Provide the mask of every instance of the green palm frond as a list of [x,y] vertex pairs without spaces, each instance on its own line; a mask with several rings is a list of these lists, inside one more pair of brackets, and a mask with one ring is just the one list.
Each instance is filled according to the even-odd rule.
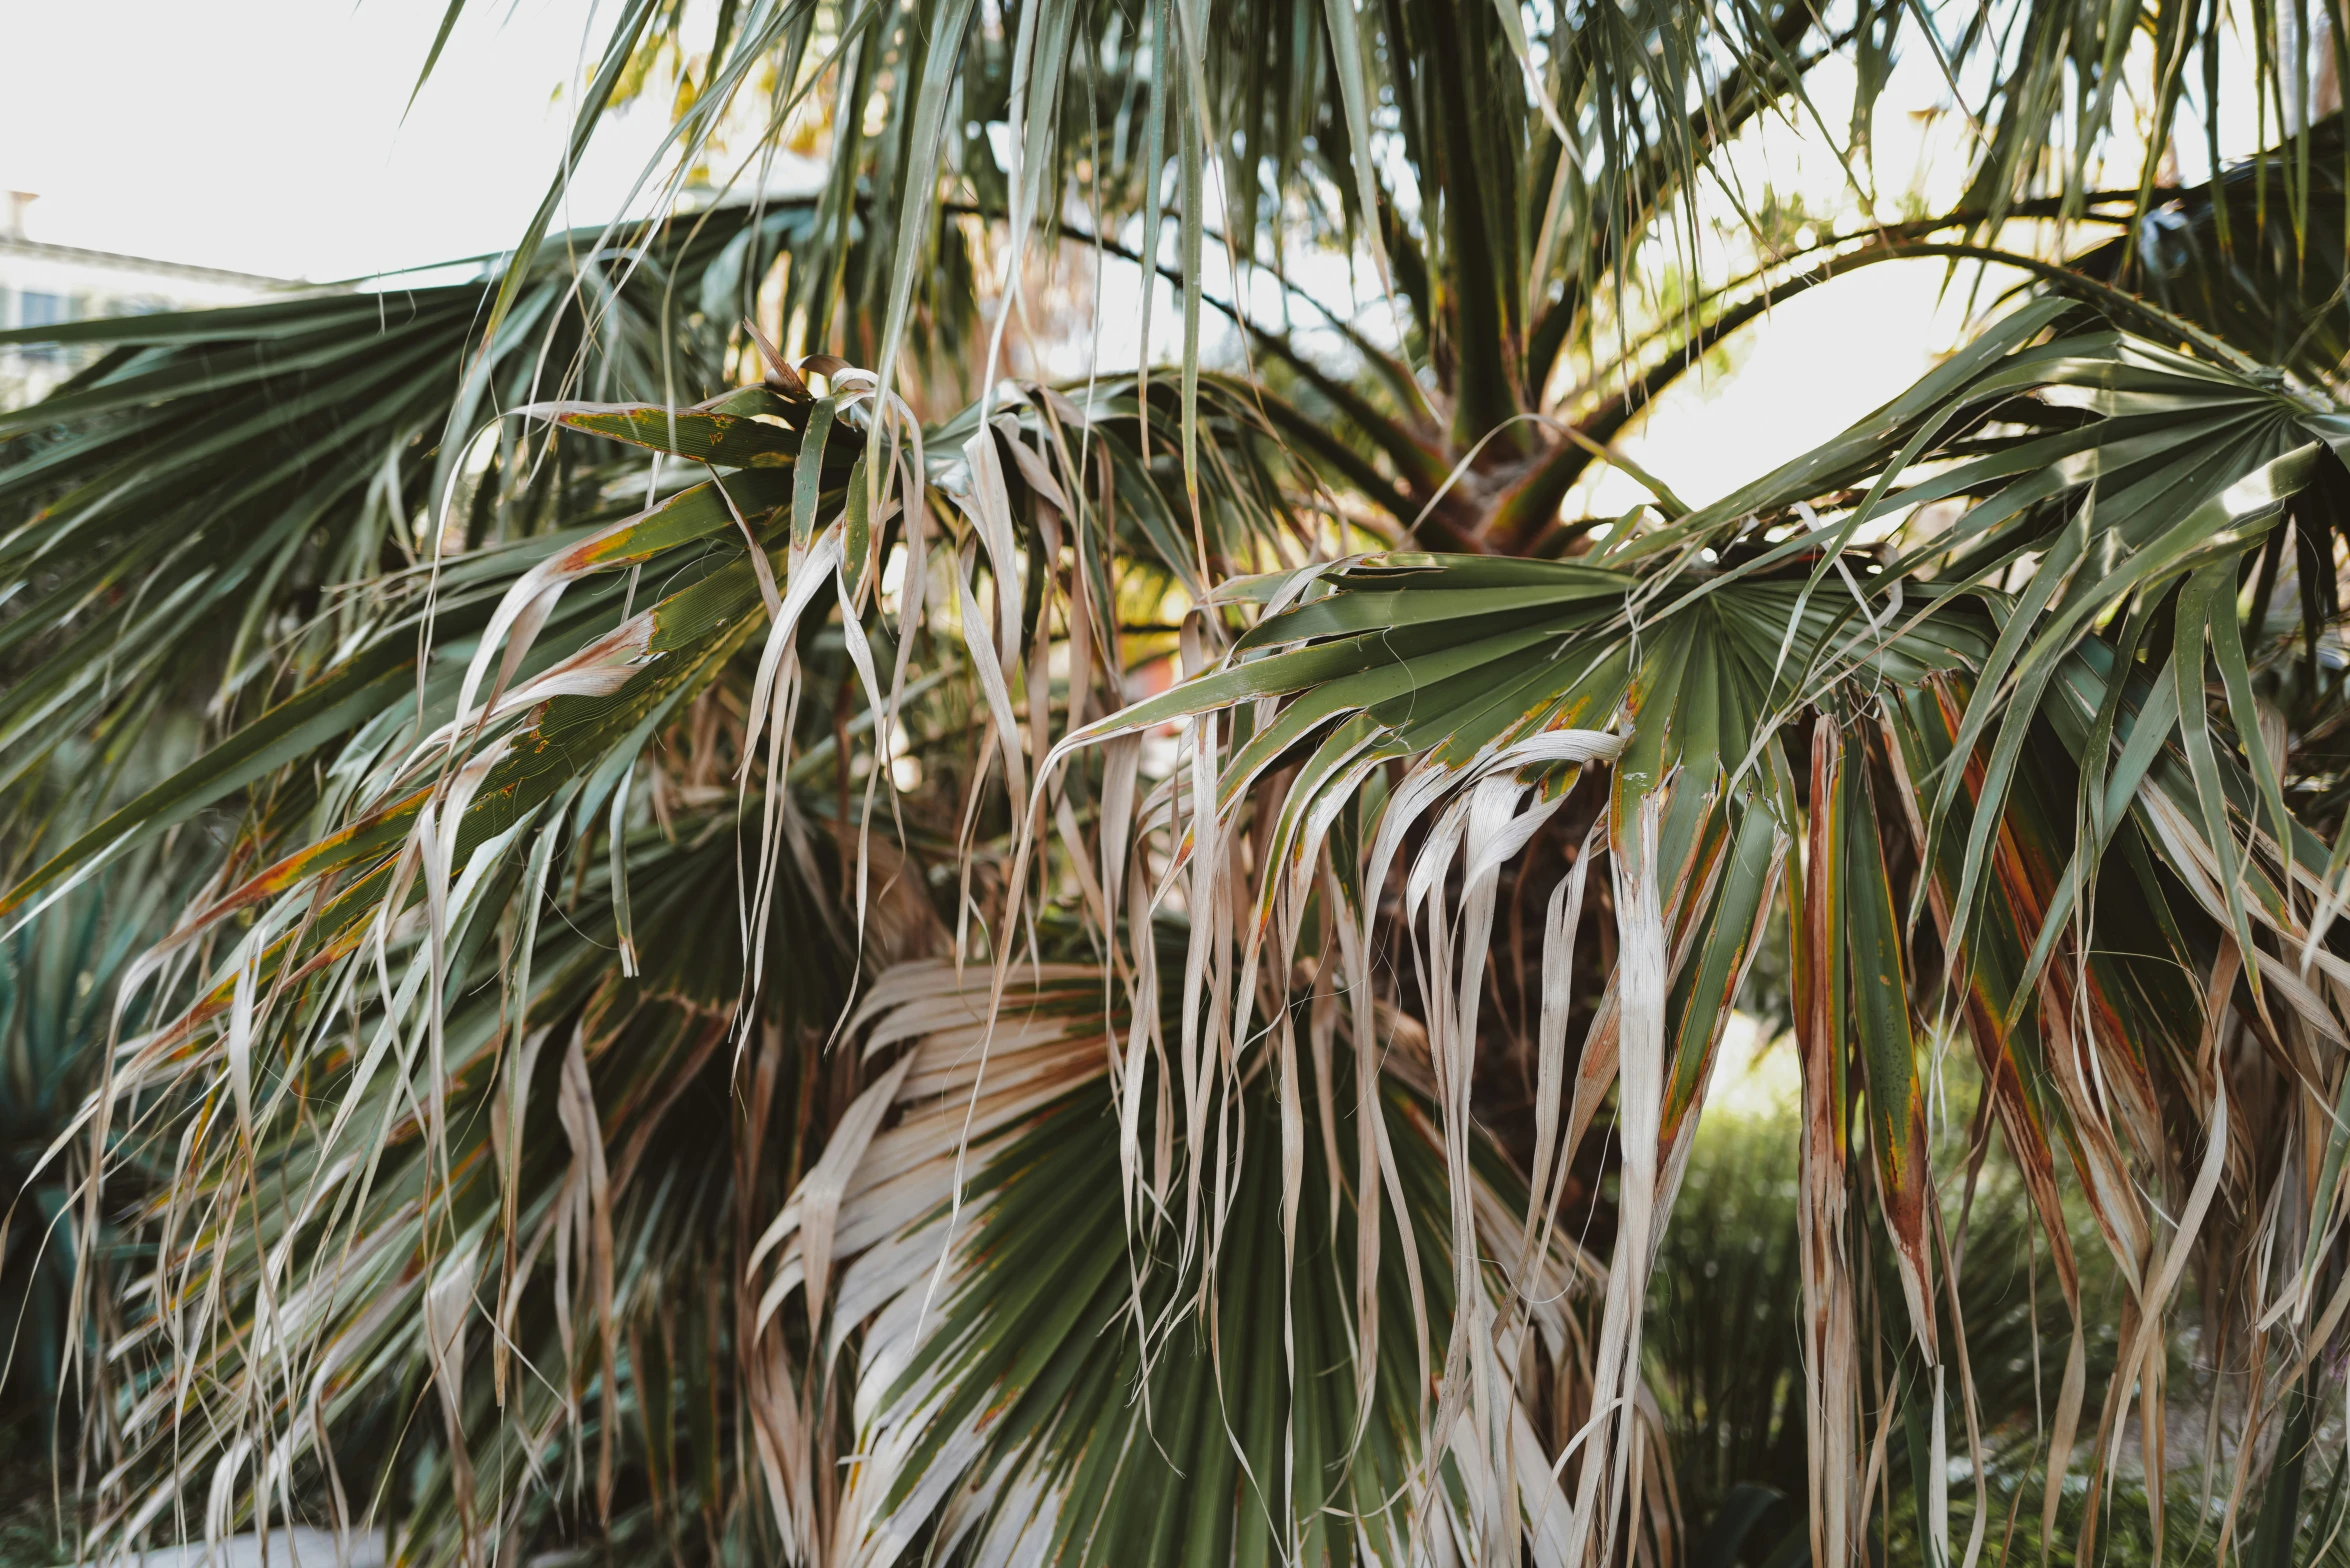
[[2261,364],[2277,366],[2318,385],[2334,379],[2350,351],[2342,289],[2343,127],[2338,111],[2278,146],[2228,168],[2205,185],[2181,192],[2142,221],[2133,240],[2114,240],[2080,257],[2081,270],[2142,292],[2159,305],[2214,333]]
[[[1159,581],[1199,584],[1205,536],[1216,560],[1294,548],[1273,447],[1243,402],[1202,400],[1236,437],[1188,530],[1141,442],[1138,389],[1109,383],[1080,404],[1041,391],[1017,412],[922,431],[894,404],[893,496],[872,507],[858,441],[826,434],[872,417],[871,377],[811,358],[821,396],[778,363],[765,382],[692,407],[544,401],[520,412],[559,433],[647,447],[707,478],[649,482],[651,505],[479,545],[431,566],[361,582],[369,618],[319,676],[51,855],[7,895],[20,927],[177,822],[226,799],[245,802],[232,857],[132,979],[153,1025],[123,1045],[114,1079],[81,1113],[102,1147],[208,1105],[208,1138],[171,1153],[170,1202],[143,1215],[167,1262],[147,1293],[161,1305],[115,1349],[174,1371],[120,1414],[144,1482],[101,1522],[105,1539],[133,1538],[170,1512],[215,1456],[165,1459],[189,1409],[256,1435],[307,1418],[309,1435],[277,1445],[279,1472],[218,1528],[282,1507],[293,1466],[325,1464],[321,1433],[381,1442],[374,1379],[397,1372],[443,1400],[447,1439],[403,1501],[413,1551],[459,1557],[490,1518],[485,1500],[542,1471],[563,1424],[578,1443],[584,1382],[491,1416],[472,1408],[446,1342],[476,1294],[515,1310],[517,1284],[486,1285],[498,1238],[508,1274],[559,1226],[524,1184],[525,1098],[559,1014],[582,1012],[619,1036],[574,1024],[560,1095],[582,1270],[592,1250],[607,1389],[624,1325],[612,1301],[616,1217],[587,1192],[636,1161],[612,1107],[590,1093],[589,1051],[629,1038],[658,1052],[626,1095],[666,1105],[665,1074],[723,1073],[752,1046],[754,1016],[799,1041],[840,1017],[864,941],[925,934],[936,916],[919,890],[874,884],[873,769],[854,825],[842,724],[823,729],[857,689],[886,733],[922,720],[925,682],[908,678],[915,643],[989,674],[986,713],[1016,795],[1026,738],[1008,703],[1050,686],[1020,655],[1024,613],[1099,632],[1098,658],[1114,656],[1122,608],[1105,563],[1126,550],[1160,548]],[[966,548],[929,557],[962,600],[961,647],[947,654],[925,613],[926,540],[951,504],[969,520]],[[240,1347],[257,1332],[317,1371],[307,1406],[264,1391],[271,1367]],[[792,792],[821,736],[841,781],[842,810],[815,826]],[[627,1411],[615,1391],[602,1408],[594,1504],[606,1522],[614,1505],[612,1429]],[[528,1436],[481,1476],[466,1432],[511,1418]],[[1080,566],[1063,585],[1021,574],[1021,555],[1067,538]],[[880,611],[879,561],[903,547],[917,559],[895,617]],[[713,1217],[712,1181],[767,1175],[757,1158],[743,1172],[703,1171],[666,1199]],[[239,1198],[267,1188],[306,1196],[247,1235]],[[668,1023],[632,1022],[629,999],[650,991],[687,1007]],[[299,1289],[280,1273],[293,1246],[331,1270]],[[562,1355],[532,1365],[586,1366],[562,1307]],[[238,1280],[226,1323],[202,1281]],[[673,1528],[684,1504],[664,1494],[651,1505]],[[219,1356],[198,1347],[246,1315]],[[738,833],[761,847],[740,880]],[[856,871],[819,869],[854,844]],[[831,1114],[793,1134],[820,1141]],[[690,1252],[660,1267],[706,1270]]]
[[[579,145],[613,101],[667,71],[679,89],[667,189],[712,162],[742,182],[795,122],[831,125],[820,213],[788,280],[789,312],[810,322],[809,344],[890,366],[916,323],[915,281],[937,272],[936,242],[967,203],[1006,225],[1008,279],[1075,202],[1098,233],[1136,223],[1145,256],[1174,252],[1186,421],[1197,383],[1206,257],[1279,267],[1292,247],[1364,241],[1409,358],[1433,374],[1439,410],[1415,382],[1401,389],[1455,456],[1498,432],[1497,464],[1548,446],[1514,417],[1537,410],[1564,348],[1596,345],[1653,247],[1699,262],[1703,183],[1745,130],[1774,117],[1829,138],[1857,198],[1890,198],[1869,158],[1878,97],[1899,61],[1914,61],[1949,83],[1948,125],[1970,173],[1957,210],[1988,233],[2021,212],[2078,217],[2119,176],[2139,217],[2161,205],[2155,155],[2130,164],[2133,129],[2155,150],[2199,132],[2216,167],[2223,121],[2249,110],[2265,144],[2313,124],[2344,34],[2335,5],[2295,11],[2289,24],[2259,7],[2102,7],[2020,0],[1962,16],[1863,3],[1848,12],[1746,0],[1719,6],[1425,7],[1247,0],[1202,7],[1043,0],[984,16],[967,0],[757,0],[707,17],[647,0],[617,14],[577,115]],[[2323,171],[2340,157],[2301,138],[2277,170],[2275,203],[2298,240],[2325,205]],[[1832,125],[1813,89],[1824,66],[1850,75],[1850,112]],[[536,257],[561,181],[519,242],[523,262]],[[1731,184],[1725,205],[1758,228],[1753,197]],[[492,329],[517,307],[519,280],[499,294]]]
[[[883,975],[866,1002],[865,1057],[886,1062],[834,1146],[761,1241],[771,1270],[763,1311],[798,1300],[828,1356],[856,1344],[857,1460],[842,1490],[832,1551],[885,1558],[904,1548],[994,1561],[1161,1562],[1205,1551],[1215,1560],[1387,1560],[1433,1530],[1466,1559],[1523,1544],[1536,1561],[1560,1561],[1569,1503],[1550,1471],[1534,1422],[1569,1418],[1584,1374],[1581,1313],[1599,1271],[1555,1235],[1524,1276],[1471,1268],[1490,1315],[1522,1290],[1536,1305],[1492,1347],[1516,1378],[1493,1431],[1464,1418],[1432,1472],[1423,1442],[1431,1348],[1459,1312],[1444,1254],[1445,1170],[1425,1096],[1427,1065],[1401,1044],[1389,1085],[1359,1087],[1327,1036],[1340,1031],[1330,991],[1297,998],[1318,1043],[1309,1069],[1294,1061],[1240,1089],[1219,1124],[1234,1166],[1218,1197],[1216,1270],[1180,1248],[1174,1227],[1146,1224],[1130,1246],[1129,1210],[1164,1198],[1135,1188],[1102,1090],[1116,1088],[1126,1022],[1102,1010],[1111,977],[1092,965],[1044,965],[994,979],[935,960]],[[1529,1258],[1517,1216],[1525,1197],[1488,1153],[1476,1161],[1477,1248],[1498,1261]],[[1202,1163],[1162,1106],[1134,1131],[1159,1162]],[[1365,1113],[1380,1118],[1369,1186],[1341,1162]],[[1287,1148],[1287,1174],[1236,1149],[1257,1142]]]
[[[811,202],[740,205],[606,234],[580,232],[528,272],[489,272],[482,282],[321,292],[224,311],[95,320],[29,332],[108,351],[51,398],[0,417],[0,507],[9,518],[0,567],[16,583],[0,638],[9,678],[0,723],[15,779],[64,735],[133,733],[161,704],[195,698],[240,719],[346,675],[430,587],[442,559],[497,546],[529,548],[650,501],[663,484],[593,440],[532,429],[506,412],[553,399],[680,401],[678,389],[720,382],[762,277],[810,231]],[[527,282],[503,329],[483,346],[474,334],[501,274]],[[385,574],[408,592],[373,590]]]

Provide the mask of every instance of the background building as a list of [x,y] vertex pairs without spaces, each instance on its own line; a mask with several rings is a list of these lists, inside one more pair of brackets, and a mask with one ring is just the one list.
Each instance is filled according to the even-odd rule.
[[[54,325],[95,316],[135,314],[238,303],[285,284],[282,279],[42,242],[27,235],[27,216],[35,197],[31,192],[8,192],[0,209],[0,330]],[[84,353],[54,345],[0,345],[0,407],[16,406],[39,397],[87,361]]]

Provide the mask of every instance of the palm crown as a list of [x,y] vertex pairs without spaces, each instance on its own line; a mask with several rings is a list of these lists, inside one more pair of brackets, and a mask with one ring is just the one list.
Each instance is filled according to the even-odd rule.
[[[2107,1488],[2134,1485],[2151,1535],[2284,1556],[2327,1505],[2304,1480],[2350,1292],[2339,1237],[2350,994],[2336,537],[2350,534],[2341,127],[2325,108],[2345,32],[2334,8],[1379,3],[754,0],[700,13],[630,0],[583,100],[576,142],[660,61],[680,62],[675,168],[759,162],[805,117],[830,146],[823,186],[793,198],[725,192],[657,221],[549,233],[561,188],[484,280],[42,330],[103,352],[50,399],[0,417],[10,939],[47,939],[100,888],[192,887],[101,969],[114,998],[78,1112],[19,1171],[74,1238],[54,1331],[92,1550],[297,1519],[385,1531],[402,1561],[471,1561],[590,1539],[634,1556],[844,1561],[1659,1560],[1713,1549],[1684,1518],[1642,1317],[1735,1001],[1759,962],[1783,980],[1802,1070],[1794,1316],[1806,1495],[1786,1552],[1839,1568],[1893,1538],[1888,1433],[1909,1451],[1902,1529],[1934,1560],[1977,1562],[2020,1517],[2087,1561]],[[1885,260],[2012,265],[2027,279],[1919,383],[1823,445],[1695,509],[1616,448],[1658,393],[1775,302]],[[1951,210],[1765,244],[1726,165],[1765,119],[1811,124],[1866,189],[1873,96],[1910,59],[1947,73],[1972,162]],[[1973,1195],[1994,1147],[2062,1301],[2029,1487],[1993,1507],[1994,1452],[2014,1437],[1963,1270]],[[1068,264],[1123,255],[1165,273],[1183,348],[1172,365],[1051,385],[1008,378],[1007,329]],[[1347,255],[1389,302],[1307,341],[1216,290],[1312,253]],[[2183,1527],[2162,1437],[2185,1316],[2230,1424]],[[1654,503],[1610,520],[1561,511],[1594,463],[1640,479]],[[1931,1130],[1945,1065],[1967,1064],[1975,1123],[1957,1157]],[[163,721],[201,719],[194,760],[116,781]],[[2146,155],[2206,127],[2212,179],[2186,189]],[[2250,102],[2268,150],[2224,165],[2216,126]],[[1849,128],[1826,123],[1811,87],[1831,64],[1856,83]],[[1238,368],[1201,362],[1209,313],[1235,323]]]

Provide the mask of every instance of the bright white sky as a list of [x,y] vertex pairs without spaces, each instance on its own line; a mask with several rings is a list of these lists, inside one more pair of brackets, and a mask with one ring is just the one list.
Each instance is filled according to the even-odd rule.
[[[552,0],[475,0],[405,124],[402,114],[444,9],[443,0],[113,0],[102,4],[0,0],[6,88],[0,91],[0,188],[38,192],[27,227],[35,239],[288,277],[327,281],[509,247],[545,190],[569,129],[569,83],[580,68],[584,26],[596,26],[588,58],[620,6]],[[659,106],[647,104],[611,119],[575,185],[578,217],[598,221],[615,210],[666,128]]]
[[[39,192],[28,223],[34,239],[318,281],[419,266],[508,247],[544,191],[567,135],[574,83],[593,60],[619,0],[475,0],[413,110],[407,101],[445,0],[107,0],[105,6],[0,0],[7,87],[0,95],[0,188]],[[1691,502],[1704,503],[1830,435],[1906,386],[1965,330],[1964,298],[1942,298],[1943,269],[1933,262],[1883,265],[1796,300],[1741,337],[1728,376],[1690,376],[1623,445]],[[1944,90],[1930,71],[1903,69],[1878,117],[1878,175],[1887,187],[1950,187],[1964,144],[1951,122],[1924,117]],[[604,221],[618,210],[667,129],[663,103],[648,100],[610,117],[573,184],[568,222]],[[1818,139],[1777,129],[1743,151],[1730,167],[1752,201],[1765,181],[1823,211],[1845,203],[1842,170]],[[1103,368],[1134,361],[1138,296],[1133,278],[1103,280]],[[1596,472],[1569,508],[1612,514],[1645,496],[1625,475]],[[1162,356],[1178,348],[1178,311],[1164,294],[1152,335]],[[1813,82],[1830,123],[1843,113],[1832,66]],[[1343,270],[1312,285],[1344,293]]]

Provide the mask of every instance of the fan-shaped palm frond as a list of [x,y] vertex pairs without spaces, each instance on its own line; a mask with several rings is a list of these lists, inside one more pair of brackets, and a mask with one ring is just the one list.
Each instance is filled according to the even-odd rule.
[[[1845,1083],[1861,1084],[1875,1181],[1921,1356],[1941,1366],[1935,1227],[1914,1000],[1930,990],[1888,867],[1923,854],[1914,907],[1935,913],[1933,963],[1960,978],[1989,1093],[2041,1205],[2069,1293],[2072,1271],[2052,1181],[2057,1149],[2068,1156],[2139,1299],[2121,1366],[2139,1362],[2219,1190],[2229,1131],[2220,1057],[2239,963],[2256,1025],[2334,1042],[2328,851],[2286,809],[2273,756],[2217,742],[2205,684],[2212,672],[2239,735],[2259,735],[2234,587],[2291,505],[2315,509],[2341,426],[2331,404],[2107,330],[2082,332],[2055,301],[2020,309],[1906,395],[1827,446],[1700,513],[1611,540],[1592,565],[1383,556],[1288,575],[1220,666],[1071,738],[1075,746],[1183,718],[1216,753],[1182,834],[1213,843],[1267,808],[1251,791],[1278,766],[1289,784],[1251,893],[1220,895],[1268,911],[1313,882],[1333,821],[1385,760],[1412,764],[1378,810],[1361,875],[1378,888],[1416,819],[1433,821],[1407,884],[1406,919],[1466,860],[1457,914],[1436,904],[1426,972],[1438,1056],[1473,1049],[1474,1026],[1446,1041],[1450,974],[1482,965],[1494,864],[1559,808],[1573,761],[1614,754],[1607,826],[1616,896],[1617,966],[1570,1098],[1563,1074],[1543,1085],[1567,1160],[1609,1078],[1627,1141],[1614,1279],[1639,1278],[1725,1014],[1780,864],[1803,838],[1802,877],[1789,879],[1813,1127],[1805,1147],[1821,1244],[1843,1230]],[[1819,1459],[1833,1517],[1858,1508],[1852,1332],[1844,1266],[1832,1249],[1807,1257]],[[2203,1108],[2209,1151],[2192,1179],[2178,1172],[2163,1122],[2168,1094]],[[1612,1297],[1596,1377],[1630,1378],[1639,1340],[1633,1294]],[[2053,1470],[2061,1474],[2083,1394],[2076,1362],[2055,1419]],[[2298,1210],[2287,1234],[2322,1237],[2331,1199]],[[1553,924],[1545,972],[1567,973],[1571,924]],[[1786,729],[1811,714],[1808,773],[1794,765]],[[2292,1266],[2295,1291],[2318,1288],[2322,1247]],[[1629,739],[1591,737],[1577,726],[1620,713]],[[1852,542],[1874,522],[1884,542],[1856,562]],[[2109,1437],[2130,1390],[2125,1379],[2104,1406]],[[2249,1192],[2235,1201],[2240,1215],[2284,1212]],[[1937,527],[1930,503],[1967,502]],[[1233,712],[1228,739],[1206,716]]]
[[[1523,1289],[1534,1307],[1480,1350],[1504,1382],[1496,1421],[1458,1421],[1432,1470],[1425,1449],[1430,1346],[1461,1313],[1430,1218],[1444,1205],[1443,1148],[1427,1118],[1427,1063],[1399,1042],[1386,1087],[1350,1082],[1343,1012],[1327,986],[1295,1001],[1312,1042],[1242,1089],[1215,1134],[1225,1176],[1212,1274],[1169,1224],[1129,1231],[1131,1210],[1164,1211],[1164,1181],[1131,1182],[1121,1140],[1136,1135],[1160,1165],[1210,1162],[1149,1109],[1130,1133],[1104,1109],[1124,1054],[1107,972],[1080,964],[1022,969],[997,982],[935,960],[884,975],[867,999],[866,1057],[890,1062],[760,1245],[775,1258],[766,1311],[798,1298],[828,1358],[856,1340],[858,1459],[837,1513],[831,1560],[888,1562],[910,1547],[992,1561],[1128,1562],[1204,1550],[1217,1560],[1392,1558],[1409,1539],[1435,1540],[1466,1561],[1525,1548],[1536,1561],[1560,1561],[1570,1506],[1544,1456],[1536,1420],[1572,1421],[1586,1371],[1580,1313],[1599,1271],[1558,1236],[1529,1249],[1519,1192],[1489,1154],[1474,1161],[1477,1263],[1468,1272],[1489,1320]],[[1377,1149],[1370,1182],[1344,1168],[1341,1143]],[[1280,1164],[1241,1152],[1258,1141],[1283,1149]],[[1650,1522],[1670,1549],[1670,1517]]]

